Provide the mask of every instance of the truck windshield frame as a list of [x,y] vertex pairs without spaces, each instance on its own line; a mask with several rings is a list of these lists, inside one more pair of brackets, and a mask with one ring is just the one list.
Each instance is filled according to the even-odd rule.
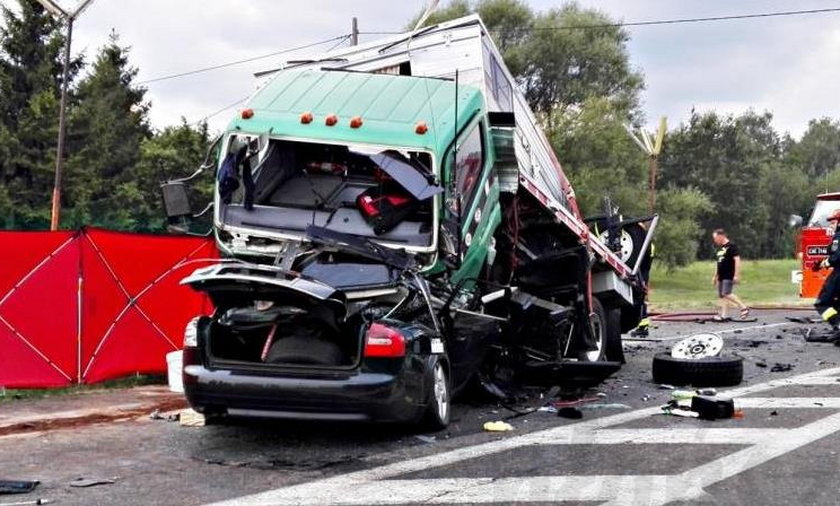
[[[433,187],[440,179],[440,169],[433,151],[359,142],[345,143],[278,135],[268,136],[270,145],[291,148],[297,156],[308,149],[307,156],[314,150],[330,154],[343,153],[349,157],[344,164],[321,160],[317,166],[309,159],[294,160],[291,177],[279,176],[280,182],[261,185],[271,173],[267,164],[278,162],[270,150],[248,151],[235,171],[238,182],[234,191],[224,196],[222,180],[225,176],[225,159],[260,137],[256,132],[230,132],[226,134],[216,170],[214,197],[215,204],[214,219],[217,230],[235,237],[256,237],[284,241],[306,241],[306,228],[315,225],[370,239],[381,245],[417,253],[433,253],[437,251],[440,193],[419,201],[417,212],[384,233],[376,233],[352,201],[366,189],[398,186],[395,180],[382,170],[367,170],[376,165],[371,155],[403,158],[403,163],[416,169]],[[245,198],[249,178],[253,180],[252,196]],[[355,173],[351,165],[366,165]],[[307,195],[316,197],[310,202],[306,201]],[[260,152],[266,155],[261,159],[255,159]],[[405,193],[410,196],[410,189],[405,188]]]

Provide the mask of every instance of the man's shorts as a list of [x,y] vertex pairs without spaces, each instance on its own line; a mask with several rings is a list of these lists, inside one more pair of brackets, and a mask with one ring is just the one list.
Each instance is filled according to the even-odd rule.
[[720,280],[718,283],[718,291],[719,297],[723,297],[729,295],[733,293],[733,280]]

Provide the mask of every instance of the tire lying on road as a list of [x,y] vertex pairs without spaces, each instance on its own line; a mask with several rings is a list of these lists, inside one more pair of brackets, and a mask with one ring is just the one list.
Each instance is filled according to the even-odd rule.
[[674,358],[668,353],[660,353],[654,356],[652,368],[653,379],[655,383],[679,386],[690,385],[697,387],[715,387],[734,386],[740,384],[743,379],[743,359],[739,357],[725,356],[718,356],[696,359],[682,359]]

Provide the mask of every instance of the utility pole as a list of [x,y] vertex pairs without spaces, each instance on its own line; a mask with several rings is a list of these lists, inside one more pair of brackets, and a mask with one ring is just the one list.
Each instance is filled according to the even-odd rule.
[[37,0],[44,8],[58,18],[64,20],[67,25],[67,32],[64,51],[62,86],[60,102],[59,119],[54,186],[52,195],[51,218],[50,230],[54,231],[58,229],[60,218],[60,207],[61,189],[66,121],[66,104],[68,85],[73,23],[94,0],[82,0],[76,9],[71,12],[66,11],[52,0]]
[[351,29],[350,46],[354,46],[358,45],[358,37],[359,33],[358,28],[358,22],[356,17],[352,17]]

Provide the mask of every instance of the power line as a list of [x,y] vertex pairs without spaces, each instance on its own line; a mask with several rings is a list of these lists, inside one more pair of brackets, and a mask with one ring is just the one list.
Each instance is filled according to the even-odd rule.
[[200,120],[195,123],[199,123],[197,124],[203,123],[216,116],[246,101],[250,96],[250,95],[242,98],[230,104],[207,115]]
[[253,57],[212,66],[163,76],[137,82],[136,85],[141,85],[188,76],[210,71],[247,63],[287,53],[312,47],[339,40],[343,41],[350,37],[347,34],[324,40],[274,52]]
[[[590,29],[644,26],[679,24],[710,22],[764,18],[833,13],[840,12],[840,8],[819,9],[788,11],[783,11],[737,15],[671,19],[665,20],[652,20],[631,22],[611,23],[586,25],[545,27],[540,28],[534,27],[526,27],[510,31],[544,31]],[[405,32],[393,32],[381,31],[379,32],[359,32],[365,35],[391,35],[400,34]]]

